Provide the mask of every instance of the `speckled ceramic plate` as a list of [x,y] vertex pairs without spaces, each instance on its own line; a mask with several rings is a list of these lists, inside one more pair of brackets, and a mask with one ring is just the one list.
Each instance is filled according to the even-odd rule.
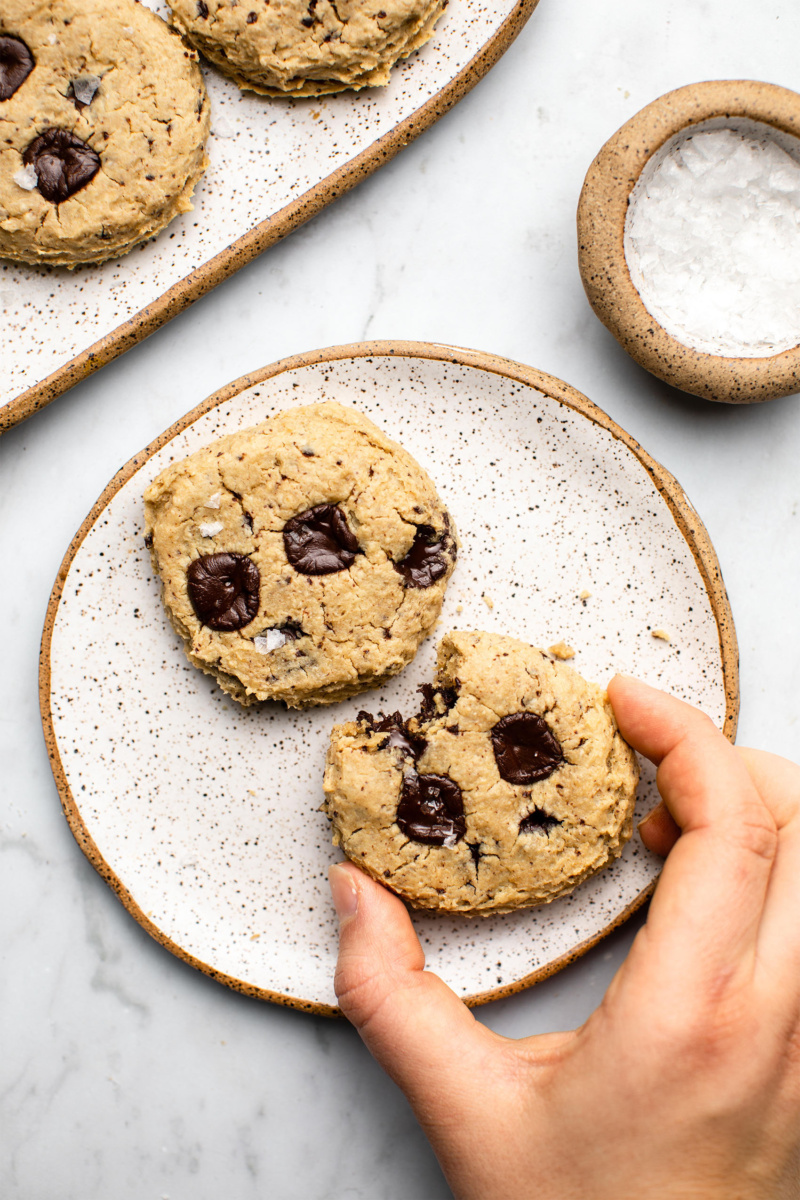
[[[445,602],[440,628],[485,629],[512,634],[544,646],[564,639],[577,650],[574,666],[589,678],[606,682],[615,671],[634,673],[699,705],[733,737],[738,706],[737,655],[731,615],[715,556],[699,518],[673,478],[586,398],[551,376],[492,356],[417,343],[372,343],[301,355],[239,380],[205,401],[122,469],[94,506],[66,554],[48,609],[41,660],[42,712],[54,773],[70,825],[84,851],[136,919],[161,943],[196,967],[245,993],[320,1012],[335,1012],[332,981],[337,939],[325,874],[338,856],[318,804],[329,727],[363,708],[416,711],[418,684],[432,677],[436,638],[424,644],[412,665],[386,687],[343,704],[296,714],[271,704],[244,710],[189,664],[163,612],[142,536],[142,490],[168,464],[217,437],[295,405],[332,399],[360,408],[406,447],[430,473],[458,525],[463,550]],[[486,919],[414,916],[431,967],[473,1004],[511,993],[561,968],[626,918],[648,895],[660,866],[635,837],[615,866],[549,907]],[[656,801],[652,771],[646,767],[637,808],[642,816]],[[654,629],[669,631],[670,642],[651,636]]]
[[[64,268],[31,268],[0,261],[0,308],[3,312],[2,350],[0,354],[0,432],[24,419],[150,333],[382,165],[453,106],[500,58],[534,10],[539,0],[496,0],[488,6],[476,0],[453,0],[437,25],[433,40],[395,69],[389,87],[303,100],[270,99],[241,91],[212,68],[203,69],[212,103],[212,132],[208,148],[211,164],[194,197],[195,211],[176,218],[160,236],[119,260],[70,272]],[[168,11],[164,0],[144,0],[164,17]]]

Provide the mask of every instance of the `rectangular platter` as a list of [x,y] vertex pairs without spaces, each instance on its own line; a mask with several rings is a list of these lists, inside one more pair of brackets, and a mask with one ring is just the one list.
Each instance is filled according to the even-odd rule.
[[[178,217],[163,233],[119,260],[73,270],[0,263],[0,306],[4,315],[0,359],[0,432],[12,427],[106,363],[121,354],[382,165],[453,106],[496,62],[529,18],[539,0],[498,0],[488,7],[477,0],[453,0],[438,23],[433,40],[394,70],[389,87],[300,100],[272,99],[241,91],[212,68],[203,66],[212,105],[212,131],[208,146],[210,165],[194,196],[194,211]],[[168,10],[163,0],[146,0],[147,5],[164,17]]]

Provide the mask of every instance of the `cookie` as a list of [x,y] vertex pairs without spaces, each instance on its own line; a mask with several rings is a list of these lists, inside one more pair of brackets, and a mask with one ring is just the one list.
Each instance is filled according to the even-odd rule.
[[232,0],[169,0],[174,22],[194,46],[241,87],[270,95],[310,96],[388,84],[391,67],[427,42],[449,0],[306,0]]
[[436,685],[425,685],[422,712],[405,722],[399,713],[376,718],[368,714],[333,729],[326,763],[323,808],[332,824],[334,842],[357,865],[417,908],[474,914],[503,912],[553,901],[617,859],[631,835],[638,770],[635,756],[620,734],[604,691],[543,651],[512,638],[477,632],[452,632],[440,642]]
[[66,265],[100,262],[120,255],[161,230],[178,214],[192,209],[190,197],[207,164],[203,147],[209,130],[209,103],[195,54],[156,14],[130,0],[4,0],[0,9],[0,255],[23,263]]
[[162,583],[164,604],[193,664],[215,676],[221,688],[243,704],[278,699],[295,708],[332,703],[379,684],[405,667],[437,620],[456,556],[456,532],[428,476],[410,455],[359,412],[332,402],[288,409],[264,424],[227,436],[166,469],[145,492],[146,539]]

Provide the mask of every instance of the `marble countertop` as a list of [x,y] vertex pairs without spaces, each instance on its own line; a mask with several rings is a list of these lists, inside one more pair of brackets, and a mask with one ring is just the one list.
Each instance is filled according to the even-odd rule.
[[[592,315],[577,270],[575,209],[585,170],[604,140],[638,109],[670,88],[707,78],[757,78],[796,88],[800,11],[794,0],[635,3],[631,0],[543,0],[518,40],[485,80],[437,125],[369,180],[146,341],[4,437],[0,446],[0,505],[5,567],[2,593],[5,699],[0,726],[2,774],[0,825],[4,1046],[0,1061],[0,1190],[5,1200],[438,1200],[451,1195],[403,1097],[374,1065],[349,1026],[244,999],[172,958],[139,929],[84,858],[64,822],[45,751],[38,714],[37,657],[45,608],[63,553],[91,505],[116,469],[203,396],[249,370],[296,351],[371,338],[409,338],[470,346],[516,358],[563,378],[589,395],[677,477],[696,506],[717,548],[737,624],[742,667],[739,741],[800,758],[800,625],[796,618],[800,565],[800,405],[796,396],[748,407],[714,405],[676,392],[636,367]],[[480,1019],[509,1036],[572,1026],[593,1011],[638,928],[638,918],[578,963],[530,992],[480,1010]]]

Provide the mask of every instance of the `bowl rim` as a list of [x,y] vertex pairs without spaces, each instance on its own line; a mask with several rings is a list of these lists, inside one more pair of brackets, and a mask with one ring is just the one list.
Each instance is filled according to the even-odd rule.
[[774,355],[753,358],[715,355],[690,348],[673,336],[649,313],[632,281],[624,252],[625,223],[631,194],[649,160],[670,139],[690,127],[715,118],[754,120],[800,139],[800,94],[780,86],[753,80],[714,80],[690,84],[666,93],[637,112],[603,145],[586,174],[577,209],[579,267],[584,289],[596,315],[637,363],[665,382],[688,393],[718,402],[753,403],[800,391],[800,344]]

